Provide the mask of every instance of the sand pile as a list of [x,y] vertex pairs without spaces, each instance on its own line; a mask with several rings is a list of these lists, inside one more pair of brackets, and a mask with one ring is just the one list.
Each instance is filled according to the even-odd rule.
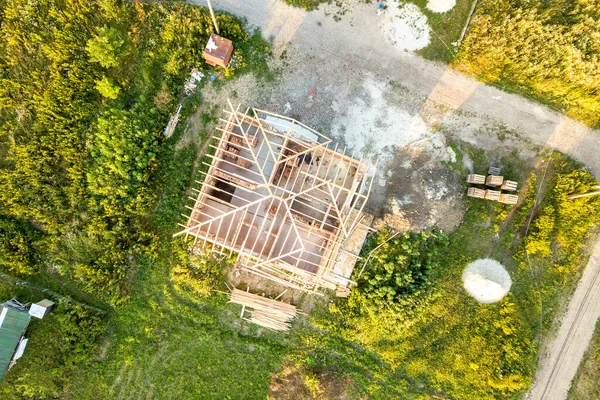
[[510,276],[504,267],[497,261],[490,259],[481,259],[475,261],[467,266],[463,272],[462,277],[464,287],[468,293],[480,303],[488,304],[498,302],[509,292],[512,282]]
[[430,10],[437,13],[444,13],[450,10],[455,6],[456,2],[456,0],[429,0],[426,7]]
[[430,29],[426,17],[415,4],[404,4],[399,7],[390,6],[380,18],[380,27],[383,31],[386,38],[392,43],[404,50],[413,51],[421,49],[427,46],[430,40]]

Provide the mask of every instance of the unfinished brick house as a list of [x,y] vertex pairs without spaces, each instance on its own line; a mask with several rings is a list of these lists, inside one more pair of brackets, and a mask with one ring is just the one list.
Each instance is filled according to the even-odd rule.
[[[343,293],[352,283],[349,278],[366,233],[365,226],[360,223],[373,179],[374,168],[366,163],[338,151],[338,146],[331,148],[332,140],[293,119],[257,109],[248,109],[243,113],[231,105],[218,129],[221,133],[209,168],[183,231],[177,234],[192,238],[194,246],[216,252],[232,251],[238,253],[239,268],[288,287],[315,292],[323,287]],[[357,246],[355,238],[360,224],[362,231]]]

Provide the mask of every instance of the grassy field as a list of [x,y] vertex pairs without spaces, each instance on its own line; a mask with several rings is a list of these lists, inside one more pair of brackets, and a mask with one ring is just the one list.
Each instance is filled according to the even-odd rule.
[[[546,221],[548,205],[570,208],[570,203],[559,205],[557,190],[564,178],[578,168],[577,164],[557,153],[544,156],[548,168],[532,169],[513,155],[489,158],[489,154],[463,143],[455,143],[456,153],[466,152],[473,161],[476,171],[485,171],[490,164],[503,165],[503,176],[521,182],[523,201],[517,208],[476,199],[465,199],[467,210],[463,224],[449,236],[450,245],[440,251],[440,265],[433,273],[438,299],[413,320],[400,324],[389,318],[369,318],[363,315],[349,317],[337,311],[344,308],[344,300],[338,300],[330,310],[315,318],[313,322],[327,333],[300,354],[295,353],[296,367],[310,377],[323,377],[323,392],[328,393],[340,389],[330,383],[332,374],[347,386],[347,391],[358,396],[367,394],[375,398],[386,398],[386,394],[396,393],[391,397],[473,399],[518,398],[530,385],[537,362],[536,338],[550,329],[560,302],[571,294],[588,257],[583,248],[569,245],[575,258],[565,263],[560,251],[552,256],[535,254],[533,248],[540,242],[541,222]],[[462,288],[461,276],[464,266],[475,259],[488,257],[501,261],[514,279],[510,296],[497,304],[479,305]],[[382,365],[371,373],[377,377],[376,382],[362,381],[356,376],[337,369],[338,360],[342,357],[361,360],[354,368],[374,364],[347,351],[358,345]],[[585,208],[585,212],[570,221],[576,225],[590,217],[595,225],[599,216]],[[563,240],[557,230],[552,230],[547,245],[560,249]],[[458,162],[451,166],[465,176],[458,156]],[[524,256],[526,247],[532,253],[529,265]],[[551,217],[565,216],[564,209]],[[586,226],[584,237],[588,235],[589,226]],[[531,227],[525,235],[531,217]],[[339,345],[345,341],[351,342],[345,346]]]
[[600,98],[599,94],[600,81],[597,60],[600,50],[597,39],[599,28],[598,3],[577,0],[566,2],[561,0],[503,1],[480,0],[457,58],[457,67],[469,72],[485,82],[495,84],[526,95],[561,110],[570,116],[593,126],[599,126]]
[[568,400],[581,400],[600,399],[600,393],[600,319],[596,326],[596,330],[589,348],[585,354],[576,376],[573,381],[568,396]]
[[449,11],[445,13],[435,13],[426,8],[427,0],[409,0],[409,2],[416,4],[427,17],[431,31],[431,37],[430,44],[426,47],[417,53],[427,59],[449,63],[453,62],[458,49],[458,41],[464,28],[474,0],[458,0],[455,6]]
[[[160,203],[148,223],[160,236],[157,258],[144,260],[133,283],[130,300],[112,309],[104,321],[105,328],[97,343],[92,361],[87,367],[74,369],[66,398],[90,399],[163,398],[262,399],[270,393],[273,398],[361,398],[441,397],[490,399],[498,397],[513,398],[527,388],[534,370],[536,357],[535,335],[550,325],[541,323],[537,289],[543,288],[544,321],[551,321],[556,310],[553,305],[571,291],[586,257],[579,261],[569,279],[556,286],[556,276],[548,273],[546,265],[534,260],[535,276],[512,258],[523,245],[523,227],[531,210],[537,215],[542,206],[532,207],[536,191],[531,188],[520,193],[528,197],[518,209],[479,200],[467,199],[467,212],[464,223],[450,237],[450,244],[442,254],[442,263],[433,276],[442,300],[435,301],[410,328],[381,327],[375,320],[353,325],[327,307],[327,299],[317,305],[311,316],[312,325],[301,322],[288,334],[273,333],[245,323],[238,318],[239,307],[226,304],[225,295],[215,294],[208,298],[196,298],[175,288],[170,281],[170,272],[177,260],[175,252],[179,243],[170,236],[175,232],[187,189],[198,172],[193,170],[206,136],[204,124],[186,147],[170,153],[171,161],[160,173],[165,186]],[[481,306],[465,294],[461,286],[460,275],[465,264],[472,260],[489,256],[504,262],[513,277],[514,285],[510,297],[501,303]],[[540,192],[540,204],[547,202],[557,176],[573,169],[577,165],[555,153]],[[484,170],[490,162],[508,162],[512,157],[489,160],[483,152],[463,143],[454,143],[458,155],[462,149],[474,161],[476,170]],[[513,162],[502,170],[508,178],[524,182],[530,177],[530,168]],[[39,360],[47,350],[38,342],[36,330],[32,330],[32,344],[23,360]],[[9,372],[2,386],[18,380],[24,370],[17,368]],[[179,128],[168,147],[174,149],[184,133]],[[512,371],[501,379],[494,371]],[[452,166],[462,175],[462,166],[458,163]],[[39,322],[37,329],[48,330]],[[533,171],[540,177],[544,170]]]

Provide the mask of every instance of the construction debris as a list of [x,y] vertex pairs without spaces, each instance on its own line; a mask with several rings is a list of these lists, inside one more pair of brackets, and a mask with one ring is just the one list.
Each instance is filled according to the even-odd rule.
[[164,136],[168,138],[171,137],[177,125],[179,119],[179,115],[182,108],[182,104],[180,103],[175,114],[171,116],[167,126],[163,132]]
[[[297,315],[297,310],[295,306],[279,301],[274,300],[234,288],[229,295],[230,303],[240,304],[243,308],[242,319],[267,328],[279,331],[285,331],[290,329],[291,325],[291,320]],[[246,308],[251,309],[249,318],[245,318],[243,315]]]

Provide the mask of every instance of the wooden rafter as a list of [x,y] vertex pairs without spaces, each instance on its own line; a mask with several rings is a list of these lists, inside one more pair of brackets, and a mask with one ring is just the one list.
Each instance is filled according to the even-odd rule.
[[[363,155],[359,161],[339,150],[337,145],[329,147],[332,140],[291,118],[281,116],[262,110],[248,107],[243,113],[229,102],[222,123],[217,129],[221,134],[216,145],[210,145],[215,151],[208,169],[199,190],[195,189],[194,205],[183,230],[175,235],[191,235],[203,245],[217,252],[237,252],[243,269],[287,286],[315,292],[321,287],[334,288],[336,283],[330,275],[343,242],[354,230],[372,187],[374,175],[370,177],[367,194],[360,193],[372,167],[363,161]],[[310,153],[312,160],[320,159],[317,165],[296,161]],[[230,185],[226,188],[216,182],[223,179]],[[240,150],[232,152],[230,145]]]

